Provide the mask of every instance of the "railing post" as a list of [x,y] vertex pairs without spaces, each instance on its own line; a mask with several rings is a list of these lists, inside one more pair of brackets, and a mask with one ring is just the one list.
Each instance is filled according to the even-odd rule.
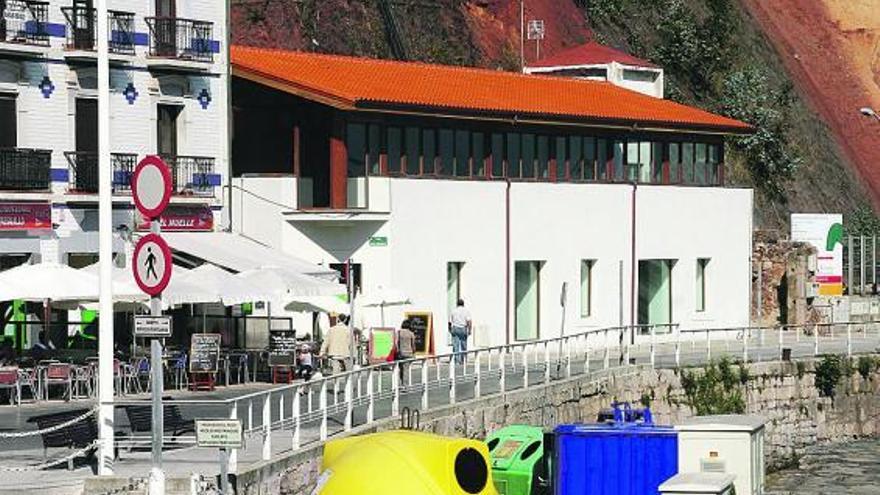
[[814,356],[818,356],[819,354],[819,329],[820,329],[819,325],[815,324],[814,325]]
[[545,341],[543,345],[544,349],[544,382],[545,384],[549,383],[550,379],[550,366],[549,341]]
[[507,346],[499,350],[500,375],[499,380],[499,389],[502,394],[506,391],[506,370],[505,357],[507,353]]
[[681,367],[681,330],[677,328],[676,332],[675,349],[675,359],[676,367]]
[[852,342],[851,327],[851,323],[847,323],[847,356],[850,357],[852,356]]
[[652,369],[655,368],[655,358],[656,360],[655,351],[655,344],[656,328],[653,324],[650,327],[650,361]]
[[779,359],[782,360],[782,356],[784,343],[784,334],[783,332],[784,328],[779,326],[778,331],[779,338],[778,339],[779,355]]
[[607,328],[604,332],[604,369],[608,370],[610,362],[610,347],[608,341],[608,332]]
[[481,350],[476,350],[474,354],[474,372],[475,376],[474,393],[474,398],[480,398],[481,394]]
[[319,431],[319,437],[321,441],[327,440],[328,431],[327,397],[327,379],[323,379],[321,385],[319,401],[319,407],[321,411],[321,421]]
[[252,432],[253,428],[253,420],[254,406],[253,399],[249,399],[248,404],[248,425],[247,430]]
[[284,400],[285,395],[283,391],[279,393],[279,424],[281,429],[285,428],[284,427],[285,411],[285,398]]
[[565,372],[566,378],[571,377],[571,360],[572,362],[571,344],[570,339],[566,337],[567,338],[563,341],[566,348],[566,370]]
[[374,384],[374,368],[370,367],[368,371],[367,382],[367,391],[368,401],[366,415],[366,423],[372,423],[374,419],[375,407],[375,396],[373,388]]
[[746,364],[748,363],[748,346],[749,334],[750,330],[747,326],[743,331],[743,363]]
[[[227,461],[229,472],[236,473],[237,471],[237,467],[238,449],[230,449],[228,459]],[[236,420],[238,416],[237,409],[237,402],[233,401],[230,406],[229,415],[229,419]]]
[[[619,331],[621,335],[618,338],[619,345],[623,346],[625,352],[621,351],[624,356],[625,362],[620,364],[627,365],[631,362],[631,356],[632,348],[635,344],[635,327],[631,326],[626,327],[621,327]],[[627,337],[631,337],[628,340]]]
[[589,337],[588,333],[584,335],[584,350],[585,348],[584,355],[584,374],[588,374],[590,370],[590,356]]
[[344,431],[350,431],[352,426],[353,412],[353,377],[356,372],[351,372],[347,374],[346,378],[344,394],[346,411],[344,421]]
[[400,366],[398,362],[395,362],[392,368],[391,384],[392,390],[392,405],[391,416],[394,417],[399,414],[400,392],[400,379],[399,374]]
[[706,335],[707,355],[707,359],[706,361],[707,363],[711,361],[711,341],[710,330],[706,328]]
[[522,348],[522,355],[521,353],[523,372],[523,389],[527,389],[529,386],[528,365],[528,361],[527,354],[528,344],[524,344]]
[[462,353],[461,354],[450,356],[449,363],[448,371],[449,379],[449,389],[448,393],[449,397],[449,404],[455,404],[456,398],[456,373],[455,366],[456,356],[460,355],[463,356],[466,354]]
[[299,386],[294,391],[292,403],[293,410],[292,411],[293,422],[292,443],[293,450],[298,450],[300,447],[300,436],[301,422],[300,418],[301,414],[300,407],[301,407],[300,398],[302,394],[303,386]]
[[422,391],[421,394],[421,406],[422,410],[427,410],[429,407],[429,394],[428,371],[428,365],[429,361],[426,359],[422,361],[421,372]]
[[262,426],[263,434],[262,457],[263,460],[271,460],[271,403],[272,393],[267,391],[262,407]]

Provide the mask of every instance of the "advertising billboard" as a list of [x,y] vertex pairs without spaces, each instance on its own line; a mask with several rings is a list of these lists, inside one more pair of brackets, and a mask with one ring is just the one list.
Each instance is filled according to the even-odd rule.
[[791,214],[791,238],[795,241],[807,242],[815,247],[817,251],[817,259],[816,280],[819,285],[819,295],[838,296],[843,294],[843,216],[839,214]]

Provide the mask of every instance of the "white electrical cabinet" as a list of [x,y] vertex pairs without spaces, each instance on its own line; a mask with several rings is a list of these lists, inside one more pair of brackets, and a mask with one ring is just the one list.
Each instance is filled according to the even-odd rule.
[[716,415],[691,418],[676,426],[679,434],[679,473],[721,473],[733,475],[737,495],[764,495],[764,434],[766,420],[758,416],[746,415]]
[[667,480],[659,486],[659,491],[661,495],[734,495],[734,484],[735,476],[730,474],[716,473],[680,473]]

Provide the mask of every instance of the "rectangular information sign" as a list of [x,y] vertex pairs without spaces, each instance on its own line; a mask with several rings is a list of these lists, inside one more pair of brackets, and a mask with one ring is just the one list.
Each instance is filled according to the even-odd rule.
[[290,366],[295,364],[295,360],[297,344],[295,331],[289,330],[269,330],[269,357],[268,355],[269,366]]
[[825,296],[838,296],[843,294],[843,216],[839,214],[791,214],[791,240],[809,243],[817,249],[817,263],[816,280],[819,284],[819,294]]
[[136,337],[151,338],[164,338],[171,337],[172,333],[172,320],[170,316],[134,316],[134,331]]
[[218,371],[218,366],[221,341],[221,334],[193,334],[191,338],[190,361],[190,373],[214,373]]
[[196,420],[196,440],[199,447],[217,448],[238,449],[242,448],[242,426],[240,420]]

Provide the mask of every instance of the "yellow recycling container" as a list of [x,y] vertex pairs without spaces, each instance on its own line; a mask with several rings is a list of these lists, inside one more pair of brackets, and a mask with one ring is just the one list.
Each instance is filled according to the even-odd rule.
[[492,479],[488,450],[484,443],[474,440],[444,437],[423,432],[400,430],[340,439],[327,442],[324,448],[322,472],[313,495],[385,495],[394,494],[417,495],[497,495]]

